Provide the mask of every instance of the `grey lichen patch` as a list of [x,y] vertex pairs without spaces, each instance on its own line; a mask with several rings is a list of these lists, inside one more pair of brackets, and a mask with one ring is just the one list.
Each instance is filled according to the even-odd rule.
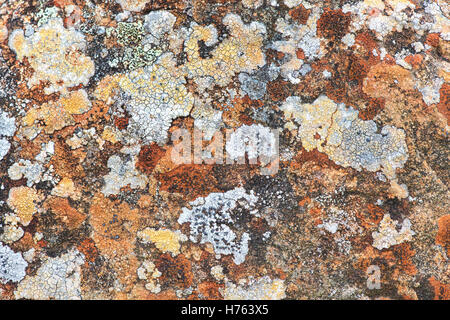
[[351,167],[359,171],[364,168],[369,171],[374,172],[381,170],[389,179],[396,179],[396,169],[403,167],[408,157],[408,151],[405,139],[405,131],[388,125],[379,130],[375,122],[371,120],[365,121],[358,118],[358,111],[342,104],[337,104],[325,96],[321,96],[311,104],[302,104],[299,97],[289,97],[281,108],[288,122],[287,127],[291,129],[298,127],[298,136],[301,140],[304,148],[308,151],[315,149],[326,154],[336,163],[344,167]]
[[0,282],[5,283],[10,281],[13,282],[18,282],[22,280],[26,275],[25,270],[28,264],[23,258],[20,253],[16,253],[7,246],[3,246],[0,242]]
[[134,152],[123,159],[118,155],[112,155],[108,160],[107,165],[111,172],[104,177],[104,187],[102,188],[102,192],[105,196],[114,195],[118,194],[121,188],[127,186],[133,189],[141,188],[140,189],[145,187],[148,181],[147,177],[136,170],[135,166],[137,161],[136,156]]
[[179,224],[190,223],[190,240],[195,243],[199,241],[202,244],[207,243],[211,243],[218,258],[222,255],[228,255],[232,254],[236,264],[240,264],[244,261],[248,251],[248,243],[250,239],[250,234],[244,231],[240,237],[232,230],[234,223],[233,211],[239,207],[248,211],[248,214],[256,214],[254,207],[258,199],[254,192],[247,193],[244,188],[236,188],[224,193],[211,193],[206,198],[200,197],[190,203],[193,209],[184,208],[178,220]]
[[67,253],[55,258],[47,258],[42,265],[37,271],[36,275],[29,275],[19,283],[17,289],[14,293],[16,299],[57,299],[66,300],[81,299],[81,290],[80,286],[81,278],[81,266],[84,262],[84,255],[76,250],[72,250]]

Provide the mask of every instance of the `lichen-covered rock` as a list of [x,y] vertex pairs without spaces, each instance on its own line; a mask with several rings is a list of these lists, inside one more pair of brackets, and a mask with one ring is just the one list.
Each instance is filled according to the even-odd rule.
[[450,75],[450,5],[445,0],[344,0],[340,1],[290,0],[116,0],[104,1],[66,0],[0,1],[0,299],[103,299],[107,300],[200,299],[374,299],[450,299],[448,263],[450,245],[448,145]]

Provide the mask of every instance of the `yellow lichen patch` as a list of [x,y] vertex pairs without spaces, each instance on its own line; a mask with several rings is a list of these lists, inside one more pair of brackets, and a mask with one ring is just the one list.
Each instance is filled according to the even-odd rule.
[[185,49],[188,59],[185,68],[190,78],[209,77],[213,78],[216,84],[223,86],[227,85],[231,80],[234,75],[240,72],[250,72],[265,64],[265,56],[262,50],[263,41],[266,30],[264,24],[253,22],[249,25],[245,25],[242,21],[240,17],[234,14],[229,14],[223,18],[223,23],[230,29],[230,36],[218,45],[211,53],[211,58],[200,58],[200,51],[199,42],[204,41],[206,45],[214,45],[217,41],[217,30],[212,26],[206,26],[193,25],[191,34],[185,43]]
[[78,90],[73,92],[72,92],[67,96],[63,96],[60,101],[62,107],[67,113],[72,114],[81,114],[89,110],[91,106],[91,104],[88,98],[87,94],[85,90]]
[[35,108],[30,109],[22,120],[22,127],[20,130],[21,134],[29,139],[33,139],[42,130],[48,135],[69,125],[73,125],[75,121],[72,115],[80,114],[86,112],[92,107],[85,91],[82,89],[80,90],[71,92],[68,94],[63,96],[56,102],[51,101]]
[[118,92],[119,87],[118,84],[118,80],[120,80],[120,75],[118,76],[119,75],[110,76],[108,75],[100,81],[99,81],[95,90],[94,95],[95,98],[105,102],[105,103],[109,104],[113,103],[113,99],[114,95]]
[[152,0],[116,0],[116,2],[120,4],[124,11],[125,10],[131,11],[135,12],[138,12],[144,9],[145,5],[151,1]]
[[119,141],[120,137],[120,132],[119,132],[114,128],[110,126],[105,126],[104,130],[101,137],[104,141],[108,141],[114,144],[115,143]]
[[147,228],[142,231],[138,232],[138,236],[143,243],[154,243],[157,248],[163,252],[167,252],[168,251],[175,255],[180,254],[180,241],[182,241],[182,235],[179,231],[175,232],[166,229],[162,229],[156,230],[152,228]]
[[37,203],[41,198],[38,194],[35,189],[28,187],[23,186],[11,188],[9,192],[9,196],[7,201],[8,205],[12,208],[19,218],[22,225],[27,226],[31,221],[34,215],[37,211]]
[[46,81],[50,82],[50,86],[45,88],[44,92],[47,94],[62,90],[64,92],[66,88],[76,86],[80,84],[87,85],[90,77],[94,74],[95,70],[93,61],[81,52],[85,50],[85,40],[83,35],[73,29],[65,29],[61,19],[51,19],[49,22],[39,28],[32,36],[25,37],[23,30],[15,30],[11,35],[9,39],[9,46],[16,52],[18,60],[22,60],[25,56],[34,70],[34,74],[28,81],[28,87],[38,85],[40,81]]

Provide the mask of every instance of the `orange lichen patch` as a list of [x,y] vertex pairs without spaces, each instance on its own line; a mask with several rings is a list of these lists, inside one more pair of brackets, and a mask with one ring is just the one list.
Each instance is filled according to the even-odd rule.
[[66,198],[52,197],[48,197],[44,203],[44,208],[51,211],[56,217],[59,220],[70,229],[75,229],[81,226],[86,218],[86,216],[70,206],[69,202]]
[[206,196],[210,193],[215,192],[221,192],[216,187],[217,181],[212,172],[212,165],[202,165],[189,164],[185,165],[181,165],[166,173],[157,174],[157,180],[161,183],[160,189],[172,193],[181,193],[190,200],[194,199],[201,196]]
[[365,273],[370,266],[373,265],[380,267],[380,273],[382,277],[381,282],[388,282],[392,280],[397,280],[405,275],[413,276],[418,272],[412,260],[415,251],[411,249],[411,244],[404,243],[392,247],[388,250],[379,251],[371,246],[367,246],[359,260],[355,263],[355,267]]
[[129,122],[129,118],[127,117],[115,117],[114,119],[114,123],[116,127],[120,130],[125,130],[127,127]]
[[414,275],[417,273],[417,269],[412,260],[413,255],[414,257],[415,251],[410,247],[412,246],[408,243],[403,243],[392,247],[392,251],[397,261],[398,266],[402,273],[405,273],[409,275]]
[[257,109],[263,107],[263,102],[260,100],[252,100],[246,95],[243,97],[235,97],[231,102],[231,104],[222,105],[215,102],[215,107],[219,110],[223,111],[222,118],[224,122],[232,127],[237,127],[244,123],[250,125],[254,122],[248,115],[248,109]]
[[358,117],[363,120],[372,120],[380,111],[384,109],[385,105],[385,100],[382,98],[368,98],[369,103],[367,107],[359,110]]
[[411,73],[407,70],[397,65],[390,65],[383,62],[372,67],[364,80],[363,91],[372,97],[378,98],[395,99],[404,91],[409,91],[413,89],[414,83]]
[[267,87],[267,92],[272,100],[275,101],[285,101],[288,96],[292,95],[292,90],[290,89],[289,82],[282,80],[278,80],[280,81],[274,81],[268,82]]
[[113,258],[120,255],[126,255],[132,252],[134,245],[137,231],[139,227],[139,215],[137,209],[131,209],[126,202],[115,201],[111,201],[98,193],[94,198],[89,211],[89,221],[94,230],[92,237],[101,253]]
[[34,242],[32,234],[28,232],[25,232],[21,239],[15,242],[11,245],[11,248],[16,251],[20,251],[25,252],[29,250],[34,247],[35,247],[35,242]]
[[370,229],[378,226],[379,223],[382,219],[384,215],[384,211],[378,206],[377,206],[370,203],[366,207],[361,210],[356,211],[356,216],[357,216],[359,220],[358,221],[360,225],[367,229]]
[[158,294],[149,293],[147,294],[145,299],[148,300],[177,300],[179,299],[176,294],[176,293],[173,289],[170,289],[163,291]]
[[63,8],[69,5],[72,5],[73,4],[72,0],[54,0],[53,2],[55,6],[60,7],[58,8]]
[[84,254],[86,261],[86,266],[89,262],[93,263],[95,261],[99,254],[94,242],[91,238],[85,238],[77,247],[77,248],[80,252]]
[[27,226],[31,221],[38,208],[37,203],[42,199],[35,189],[28,187],[22,186],[20,187],[14,187],[10,189],[8,198],[7,203],[14,211],[18,216],[22,225]]
[[77,115],[73,115],[75,122],[80,124],[84,126],[84,125],[88,125],[90,123],[97,123],[101,120],[106,119],[104,120],[109,120],[110,116],[106,113],[109,111],[109,106],[104,103],[105,102],[99,101],[94,101],[93,104],[92,108],[86,112],[82,114]]
[[332,10],[328,8],[325,8],[323,14],[317,22],[317,29],[318,35],[330,39],[341,39],[348,31],[351,20],[351,13],[343,13],[341,9],[336,10]]
[[432,276],[429,280],[430,284],[433,286],[435,294],[434,300],[450,300],[450,284],[441,283],[441,282],[437,280],[433,277]]
[[440,102],[437,106],[438,111],[447,119],[447,125],[450,121],[450,107],[449,109],[450,103],[450,84],[448,83],[444,83],[441,88],[440,91]]
[[163,149],[155,143],[151,143],[153,144],[142,146],[138,156],[138,160],[136,164],[136,168],[140,171],[148,175],[150,175],[160,159],[164,156],[165,150]]
[[369,32],[361,32],[356,35],[355,39],[355,43],[356,43],[365,48],[367,54],[372,53],[368,58],[373,60],[370,62],[380,61],[380,57],[379,56],[377,57],[373,55],[373,49],[377,50],[378,46],[378,44],[371,33]]
[[100,194],[96,194],[92,201],[92,204],[89,211],[89,222],[93,228],[92,238],[101,254],[109,259],[109,262],[116,272],[119,280],[125,287],[125,290],[130,290],[137,278],[137,270],[139,262],[133,252],[135,245],[136,234],[139,226],[139,213],[137,209],[131,209],[126,202],[115,201],[111,201]]
[[439,41],[440,37],[438,33],[431,33],[426,36],[426,41],[425,43],[433,47],[438,47],[439,45]]
[[211,300],[217,300],[222,299],[222,296],[219,290],[224,288],[224,285],[213,282],[202,282],[197,287],[199,294],[201,294],[204,299]]
[[308,213],[312,216],[314,223],[316,226],[323,223],[322,218],[324,215],[324,213],[322,209],[318,207],[314,207],[309,210],[308,209]]
[[173,287],[173,286],[185,288],[189,287],[192,285],[194,278],[191,268],[191,262],[182,254],[178,255],[177,257],[173,257],[167,253],[160,256],[155,262],[156,267],[162,274],[159,280],[162,285]]
[[69,146],[63,142],[57,141],[55,144],[55,152],[50,161],[50,164],[54,166],[55,172],[61,176],[74,180],[75,179],[82,179],[85,175],[84,170],[79,160],[84,158],[83,157],[84,152],[81,149],[78,153],[77,150],[71,150]]
[[300,170],[305,163],[310,162],[314,163],[322,167],[331,167],[329,168],[339,169],[340,167],[330,160],[326,154],[319,152],[316,148],[311,151],[306,151],[303,147],[300,152],[296,154],[294,158],[290,161],[289,166],[294,170]]
[[419,54],[413,54],[415,55],[410,55],[405,58],[404,60],[409,64],[415,69],[417,69],[420,67],[423,60],[423,55]]
[[436,244],[438,244],[442,246],[446,251],[447,252],[447,256],[450,256],[450,215],[445,215],[438,220],[438,225],[439,227],[438,232],[436,236]]
[[301,3],[300,5],[290,10],[289,9],[289,14],[293,20],[300,24],[306,24],[311,12],[311,10],[306,9]]

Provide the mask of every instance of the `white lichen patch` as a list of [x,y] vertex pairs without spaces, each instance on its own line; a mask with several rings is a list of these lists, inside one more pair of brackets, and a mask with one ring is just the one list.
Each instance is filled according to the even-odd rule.
[[94,75],[95,69],[93,61],[83,53],[86,48],[86,44],[85,39],[82,33],[76,31],[72,28],[66,29],[61,19],[52,19],[40,27],[31,36],[25,36],[24,31],[20,29],[12,32],[9,39],[9,45],[17,55],[17,60],[23,60],[26,56],[34,72],[33,76],[27,81],[30,88],[35,85],[39,85],[40,81],[49,81],[51,85],[45,88],[45,93],[48,94],[82,84],[87,85],[90,77]]
[[25,270],[28,265],[20,253],[16,253],[7,246],[3,246],[0,242],[0,283],[14,282],[18,282],[22,280],[26,275]]
[[172,54],[168,53],[160,57],[156,63],[145,68],[138,69],[120,77],[118,84],[124,93],[131,96],[125,107],[131,116],[128,130],[134,132],[146,142],[155,142],[162,144],[166,142],[168,136],[167,132],[174,118],[187,116],[192,108],[194,100],[192,94],[188,92],[185,86],[186,81],[181,71],[177,68]]
[[9,137],[13,136],[16,130],[15,119],[14,117],[9,117],[7,113],[3,111],[0,111],[0,136],[5,136]]
[[256,195],[251,190],[248,194],[244,188],[236,188],[224,193],[211,193],[206,198],[200,197],[190,203],[193,209],[183,208],[178,221],[179,224],[190,223],[190,240],[196,244],[199,240],[201,244],[208,243],[212,243],[217,259],[222,255],[233,255],[235,264],[240,264],[244,261],[248,251],[248,244],[250,237],[249,232],[243,232],[240,238],[232,229],[234,223],[233,218],[233,210],[239,207],[248,210],[248,214],[255,214],[254,210],[254,206],[258,199]]
[[116,0],[116,2],[120,4],[123,10],[131,11],[135,12],[139,12],[144,9],[147,3],[151,2],[151,0]]
[[282,34],[283,38],[272,43],[271,48],[285,54],[287,58],[285,62],[281,65],[281,75],[293,84],[300,83],[302,75],[300,71],[304,61],[296,56],[298,49],[302,49],[306,59],[309,61],[322,57],[323,53],[320,40],[317,36],[317,22],[320,16],[320,10],[314,6],[306,24],[302,25],[296,23],[292,23],[282,18],[278,19],[276,23],[276,31]]
[[396,169],[403,167],[408,157],[408,151],[403,130],[388,125],[383,127],[379,132],[376,124],[373,120],[365,121],[358,118],[358,111],[344,105],[335,103],[326,96],[321,96],[311,104],[302,104],[299,97],[289,97],[281,108],[285,115],[286,120],[288,120],[287,128],[292,129],[298,126],[298,136],[301,140],[304,148],[308,151],[315,149],[328,155],[331,160],[344,167],[351,167],[359,171],[364,168],[369,171],[374,172],[381,170],[389,179],[396,179]]
[[129,156],[125,159],[123,159],[118,155],[112,155],[108,160],[107,165],[110,171],[104,178],[104,185],[102,189],[102,193],[106,196],[119,194],[121,188],[128,186],[133,189],[143,189],[147,185],[148,181],[147,177],[139,172],[135,167],[137,159],[135,154]]
[[40,268],[37,270],[36,275],[31,276],[27,276],[19,284],[14,294],[16,299],[33,299],[38,300],[51,299],[66,300],[81,299],[81,291],[80,287],[81,275],[81,266],[85,260],[84,255],[76,250],[72,250],[67,253],[59,257],[53,258],[43,257],[44,261]]
[[10,142],[7,140],[3,138],[0,138],[0,160],[2,160],[6,155],[8,153],[11,146]]
[[265,276],[259,279],[254,279],[253,277],[249,277],[249,279],[243,279],[242,284],[237,285],[229,281],[225,281],[225,287],[223,290],[223,296],[225,300],[280,300],[286,298],[285,289],[286,291],[285,281],[280,279],[272,279],[268,276]]
[[161,286],[158,280],[158,279],[162,274],[156,267],[154,263],[148,260],[147,260],[142,263],[142,264],[137,270],[138,277],[140,280],[144,280],[146,281],[145,288],[151,292],[155,294],[159,293],[161,290]]
[[184,65],[188,78],[198,79],[204,77],[211,77],[218,86],[225,86],[231,81],[233,76],[241,72],[250,72],[257,69],[265,64],[265,57],[262,47],[266,29],[262,23],[257,22],[253,22],[248,25],[244,24],[238,15],[229,13],[223,18],[223,23],[229,30],[230,36],[217,45],[211,52],[211,58],[201,58],[200,51],[199,42],[203,40],[206,46],[214,46],[217,42],[217,30],[213,25],[202,26],[192,23],[190,34],[185,42],[185,50],[188,62]]
[[176,17],[168,11],[162,10],[156,10],[158,11],[153,11],[146,15],[144,25],[145,30],[150,34],[146,39],[149,43],[159,44],[165,35],[171,33],[171,32],[176,21]]
[[20,218],[16,215],[12,213],[6,213],[3,217],[3,224],[0,224],[0,226],[3,230],[3,231],[0,235],[0,241],[8,244],[12,243],[21,239],[24,234],[24,233],[23,229],[19,226],[20,222]]
[[23,178],[27,179],[27,186],[30,187],[42,181],[49,181],[54,182],[55,178],[53,176],[53,167],[51,166],[47,169],[45,165],[49,162],[54,153],[54,142],[50,141],[49,143],[43,145],[40,153],[35,157],[35,161],[20,159],[8,168],[8,175],[10,179],[14,180],[18,180]]
[[391,219],[390,214],[385,214],[383,218],[378,227],[378,231],[373,232],[372,235],[374,241],[372,245],[379,250],[385,249],[390,247],[407,241],[411,241],[415,233],[411,228],[411,223],[409,219],[404,219],[400,225],[397,221]]

